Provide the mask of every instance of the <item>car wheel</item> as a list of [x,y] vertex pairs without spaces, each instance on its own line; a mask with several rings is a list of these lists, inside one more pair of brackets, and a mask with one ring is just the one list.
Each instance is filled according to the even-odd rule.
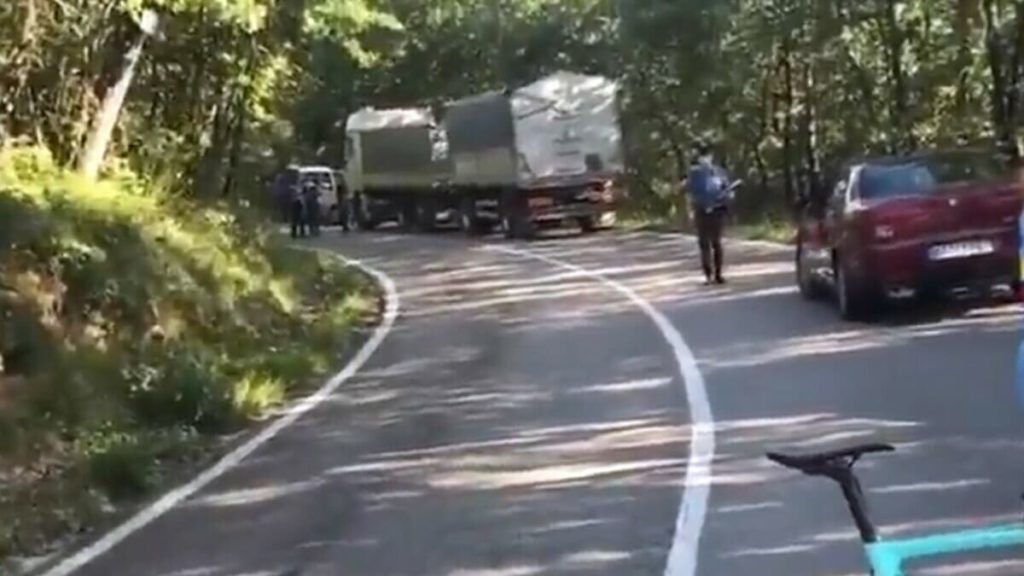
[[866,315],[870,303],[867,293],[861,287],[855,286],[841,261],[836,264],[835,276],[836,282],[836,300],[839,313],[842,319],[850,321],[862,320]]
[[816,282],[807,266],[804,256],[804,249],[802,241],[798,240],[795,258],[796,279],[799,290],[802,297],[808,300],[814,300],[821,296],[820,285]]

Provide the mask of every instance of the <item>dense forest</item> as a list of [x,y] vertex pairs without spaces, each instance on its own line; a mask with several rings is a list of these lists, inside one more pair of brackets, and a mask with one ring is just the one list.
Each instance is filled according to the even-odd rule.
[[[343,118],[361,105],[393,106],[438,102],[482,90],[528,81],[559,67],[621,78],[635,200],[652,211],[668,209],[663,199],[696,137],[712,138],[729,167],[755,183],[753,211],[778,210],[787,199],[821,182],[832,162],[852,155],[953,143],[959,136],[980,142],[1015,138],[1021,112],[1020,78],[1024,69],[1024,2],[997,0],[155,0],[10,0],[0,5],[0,140],[43,143],[68,166],[80,162],[104,100],[140,47],[141,57],[107,157],[187,194],[250,196],[267,173],[289,159],[340,163]],[[141,46],[140,15],[146,6],[159,12],[159,30]]]

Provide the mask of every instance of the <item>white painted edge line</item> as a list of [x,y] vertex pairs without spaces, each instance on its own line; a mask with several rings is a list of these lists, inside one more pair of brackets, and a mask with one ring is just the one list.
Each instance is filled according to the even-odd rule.
[[651,320],[671,349],[684,385],[691,419],[690,452],[686,470],[680,507],[676,521],[674,534],[664,573],[665,576],[695,576],[697,569],[699,542],[705,519],[710,491],[715,443],[714,420],[703,377],[692,352],[680,333],[660,311],[629,287],[604,275],[564,261],[526,250],[490,245],[481,249],[540,261],[578,274],[596,281],[624,296]]
[[334,375],[314,393],[305,397],[287,409],[285,413],[245,443],[224,456],[220,460],[187,483],[170,491],[103,536],[97,541],[66,558],[39,576],[68,576],[110,550],[134,533],[140,530],[236,466],[260,447],[326,399],[361,369],[389,334],[398,316],[399,308],[399,297],[394,282],[385,274],[361,262],[327,250],[321,250],[370,275],[384,290],[385,308],[382,320],[373,333],[342,370]]

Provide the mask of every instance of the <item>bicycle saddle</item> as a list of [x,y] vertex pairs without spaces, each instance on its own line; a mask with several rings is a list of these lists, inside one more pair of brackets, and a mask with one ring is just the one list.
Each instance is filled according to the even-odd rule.
[[831,468],[842,467],[848,468],[865,454],[896,451],[894,446],[882,443],[870,443],[831,451],[798,455],[794,455],[771,452],[766,454],[768,459],[785,467],[801,471],[806,474],[822,474]]

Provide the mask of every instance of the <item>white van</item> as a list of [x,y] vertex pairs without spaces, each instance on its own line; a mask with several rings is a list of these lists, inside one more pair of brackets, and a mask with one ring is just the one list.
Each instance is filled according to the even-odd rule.
[[304,166],[292,165],[285,169],[285,184],[291,188],[300,191],[303,184],[310,179],[314,181],[321,187],[320,200],[322,224],[334,224],[339,223],[340,217],[337,181],[333,169],[327,166]]

